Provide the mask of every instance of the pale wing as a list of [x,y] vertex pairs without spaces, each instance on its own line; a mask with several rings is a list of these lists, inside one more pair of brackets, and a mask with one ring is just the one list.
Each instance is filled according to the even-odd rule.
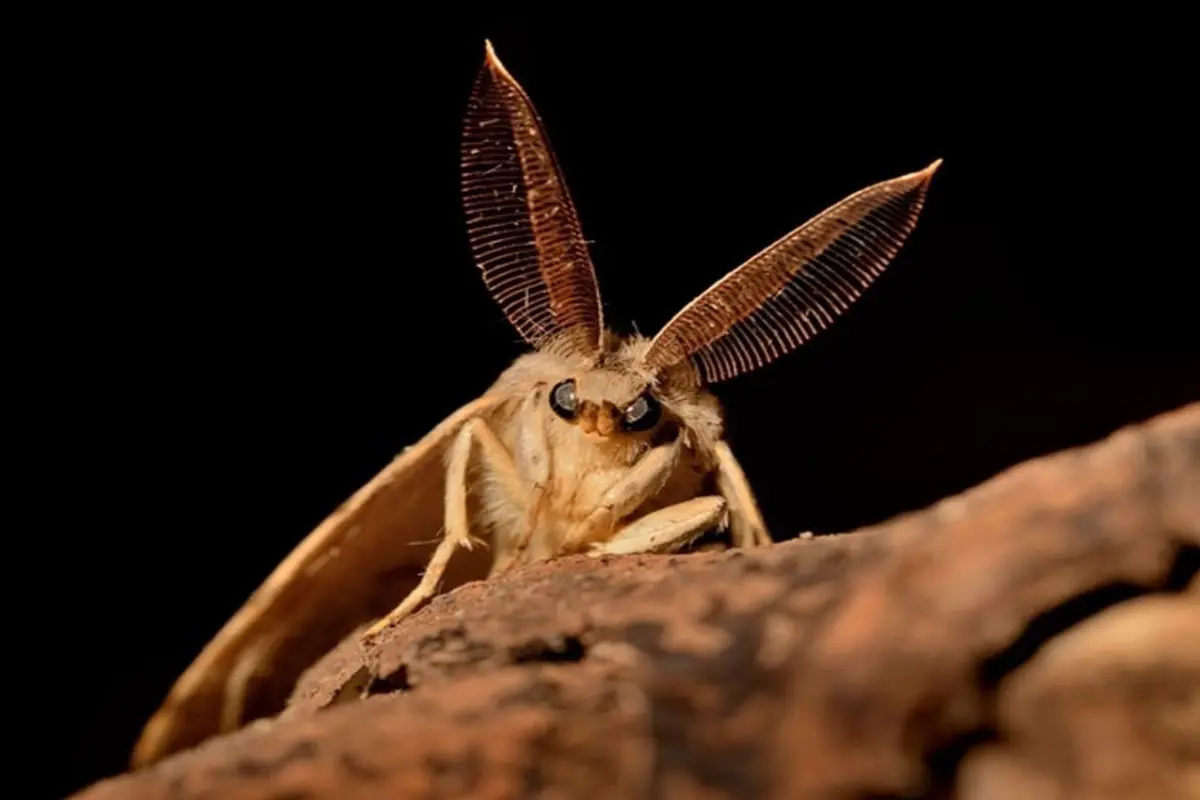
[[[145,765],[262,716],[278,714],[302,671],[336,645],[358,625],[387,613],[413,588],[442,531],[444,477],[443,456],[447,445],[465,421],[494,412],[507,398],[502,393],[483,396],[455,412],[414,445],[404,451],[330,515],[285,558],[178,679],[163,704],[144,729],[131,758],[134,766]],[[444,587],[486,576],[488,563],[473,565],[481,574],[462,573]],[[474,550],[490,560],[487,549]]]
[[832,206],[735,269],[682,310],[656,335],[643,360],[652,372],[663,372],[690,360],[702,382],[713,383],[762,367],[806,342],[836,320],[886,268],[915,226],[932,176],[940,164],[940,159],[926,169],[867,187]]
[[536,348],[561,347],[588,355],[598,350],[603,322],[601,306],[594,270],[573,202],[537,113],[521,86],[508,74],[488,42],[486,62],[475,83],[464,122],[462,149],[462,186],[469,235],[475,258],[489,291],[524,339]]

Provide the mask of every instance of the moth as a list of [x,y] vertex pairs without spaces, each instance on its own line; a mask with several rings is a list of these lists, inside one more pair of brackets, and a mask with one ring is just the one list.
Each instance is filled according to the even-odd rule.
[[131,764],[140,766],[281,709],[302,671],[356,630],[366,643],[442,589],[567,554],[621,554],[678,551],[709,530],[724,531],[733,547],[761,547],[772,541],[751,488],[723,435],[722,409],[708,387],[766,365],[810,340],[847,310],[885,269],[914,228],[939,159],[925,169],[872,185],[841,200],[734,269],[684,307],[654,337],[616,334],[606,326],[594,270],[579,219],[538,113],[489,43],[463,119],[461,182],[471,249],[488,291],[531,350],[515,359],[482,396],[461,407],[397,457],[335,510],[284,559],[183,673],[141,734]]

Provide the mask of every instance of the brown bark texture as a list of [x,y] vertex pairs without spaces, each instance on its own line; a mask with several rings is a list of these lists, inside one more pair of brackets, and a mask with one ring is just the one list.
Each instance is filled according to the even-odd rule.
[[1200,797],[1200,406],[1193,404],[1090,445],[1029,461],[927,509],[852,533],[792,540],[763,549],[669,556],[572,557],[459,587],[385,633],[364,663],[353,636],[306,672],[283,714],[183,752],[140,772],[109,778],[75,795],[78,800],[376,798],[929,798],[1065,800]]

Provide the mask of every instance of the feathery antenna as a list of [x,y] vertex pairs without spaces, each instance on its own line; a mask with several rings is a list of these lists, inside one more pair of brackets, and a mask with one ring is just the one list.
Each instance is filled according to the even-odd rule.
[[872,185],[838,202],[727,274],[678,313],[656,336],[643,359],[644,366],[658,374],[690,360],[703,384],[721,381],[764,366],[808,341],[846,311],[887,267],[915,226],[932,176],[943,162],[939,159],[923,170]]
[[590,257],[573,202],[538,115],[527,95],[497,57],[491,43],[487,41],[485,62],[474,85],[464,122],[462,149],[462,189],[472,250],[489,291],[524,339],[536,348],[558,348],[589,355],[599,349],[603,322],[599,291]]

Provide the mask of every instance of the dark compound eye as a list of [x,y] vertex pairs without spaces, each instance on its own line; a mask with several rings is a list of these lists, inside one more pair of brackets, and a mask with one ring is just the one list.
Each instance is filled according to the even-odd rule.
[[653,428],[661,417],[662,410],[660,404],[653,396],[646,392],[633,401],[625,410],[622,420],[622,428],[627,431],[644,431]]
[[578,411],[578,400],[575,389],[575,382],[571,379],[567,379],[555,385],[549,394],[549,403],[552,409],[557,415],[566,420],[574,419]]

